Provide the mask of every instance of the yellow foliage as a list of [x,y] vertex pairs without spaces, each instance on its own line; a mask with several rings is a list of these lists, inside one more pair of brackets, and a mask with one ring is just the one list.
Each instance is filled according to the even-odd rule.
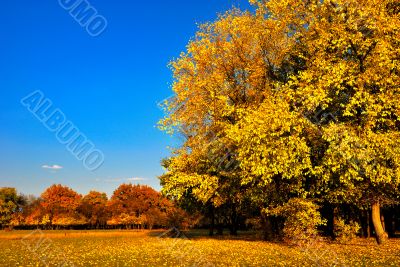
[[[400,91],[399,66],[400,50],[399,15],[392,0],[353,0],[319,1],[279,0],[261,1],[251,0],[256,8],[255,14],[233,10],[220,17],[216,22],[203,25],[193,41],[189,43],[187,51],[171,64],[175,81],[173,85],[174,98],[165,103],[167,117],[160,122],[161,128],[171,133],[175,132],[184,136],[183,145],[174,151],[167,167],[167,172],[161,179],[166,194],[179,198],[189,193],[205,203],[209,201],[219,205],[231,195],[240,198],[243,187],[252,190],[261,185],[261,196],[268,198],[269,185],[288,182],[287,191],[276,193],[284,197],[290,195],[320,197],[322,193],[333,194],[328,197],[337,201],[353,201],[363,199],[369,203],[398,196],[398,186],[400,182]],[[229,157],[240,164],[234,168],[226,168],[224,156],[228,150]],[[304,187],[304,181],[313,186]]]

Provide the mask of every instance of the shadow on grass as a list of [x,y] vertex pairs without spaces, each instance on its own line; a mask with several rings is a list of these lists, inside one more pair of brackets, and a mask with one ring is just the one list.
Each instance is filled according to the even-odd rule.
[[261,237],[257,232],[253,231],[239,231],[237,236],[231,235],[229,233],[225,233],[222,235],[216,235],[210,236],[208,230],[204,229],[179,230],[172,228],[171,227],[171,229],[159,230],[155,230],[147,233],[147,235],[152,237],[171,238],[183,238],[196,240],[199,239],[204,239],[225,240],[229,240],[252,241],[262,241]]
[[[208,230],[204,229],[194,229],[190,230],[182,231],[175,229],[166,229],[164,230],[156,230],[150,231],[146,234],[151,237],[166,238],[175,238],[195,240],[221,240],[257,242],[264,241],[261,237],[261,233],[256,231],[239,231],[237,236],[230,235],[229,232],[225,232],[225,234],[221,235],[217,235],[209,236]],[[330,237],[320,237],[314,241],[310,240],[308,243],[308,247],[318,247],[321,243],[329,246],[334,245],[353,247],[363,247],[378,246],[376,243],[375,238],[357,238],[353,240],[349,241],[332,240]],[[297,249],[302,246],[287,243],[281,240],[275,239],[277,240],[269,240],[264,242],[268,243],[272,243],[280,245],[285,247]],[[395,241],[399,239],[398,236],[389,239],[389,241]]]

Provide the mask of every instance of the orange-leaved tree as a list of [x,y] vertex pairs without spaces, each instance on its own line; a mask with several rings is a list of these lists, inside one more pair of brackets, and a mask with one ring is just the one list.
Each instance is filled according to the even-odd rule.
[[53,185],[44,191],[41,196],[42,201],[41,204],[52,225],[65,226],[83,224],[86,222],[85,220],[77,211],[81,201],[81,196],[70,188],[59,184],[57,185]]
[[106,194],[95,191],[91,191],[82,198],[80,205],[79,210],[88,220],[89,224],[93,227],[93,226],[97,228],[105,226],[108,218],[107,205],[108,199]]

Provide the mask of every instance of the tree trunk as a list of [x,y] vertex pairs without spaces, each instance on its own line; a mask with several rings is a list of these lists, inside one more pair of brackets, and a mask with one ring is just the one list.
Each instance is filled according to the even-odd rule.
[[378,244],[383,244],[388,237],[388,236],[383,227],[381,219],[380,205],[379,201],[377,201],[372,204],[372,219],[375,231],[376,237]]
[[235,204],[233,204],[232,209],[231,221],[230,230],[230,235],[238,236],[237,230],[238,226],[238,218]]
[[272,240],[272,229],[271,222],[269,218],[263,214],[261,217],[263,236],[263,240],[268,241]]
[[332,228],[333,234],[333,238],[336,238],[337,233],[338,229],[337,230],[338,218],[338,208],[336,207],[334,207],[333,212]]
[[365,237],[369,238],[371,237],[371,233],[370,220],[370,212],[368,209],[366,215],[367,213],[367,236]]
[[215,218],[214,210],[212,206],[210,208],[211,222],[209,232],[209,236],[213,236],[214,234]]

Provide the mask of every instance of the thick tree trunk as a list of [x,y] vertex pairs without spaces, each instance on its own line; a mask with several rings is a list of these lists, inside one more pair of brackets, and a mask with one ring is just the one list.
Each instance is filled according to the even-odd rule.
[[377,201],[372,204],[372,219],[375,231],[376,237],[378,244],[383,244],[388,237],[387,233],[386,233],[382,224],[381,218],[380,205],[379,201]]

